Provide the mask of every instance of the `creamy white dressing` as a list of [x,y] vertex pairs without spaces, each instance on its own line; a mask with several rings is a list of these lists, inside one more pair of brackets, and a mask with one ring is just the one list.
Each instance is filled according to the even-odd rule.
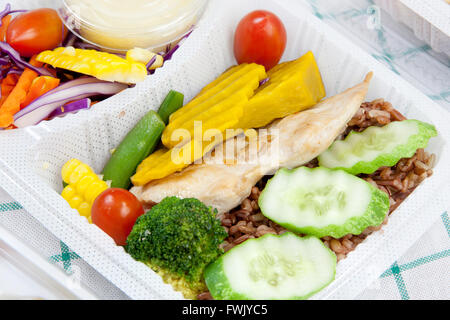
[[90,42],[108,48],[123,50],[131,49],[135,47],[148,48],[156,50],[177,39],[188,31],[197,21],[207,0],[85,0],[66,0],[66,6],[73,15],[75,29],[79,29],[80,35]]

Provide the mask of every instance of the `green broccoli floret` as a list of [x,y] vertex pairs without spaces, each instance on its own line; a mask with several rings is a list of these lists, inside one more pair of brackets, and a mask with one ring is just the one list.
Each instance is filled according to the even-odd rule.
[[175,286],[179,291],[181,287],[186,287],[187,291],[197,292],[205,288],[203,277],[203,273],[206,266],[215,260],[224,252],[219,247],[228,234],[215,217],[217,213],[197,199],[181,199],[174,197],[165,198],[160,204],[153,207],[149,212],[138,218],[127,240],[126,250],[134,259],[144,262],[161,275],[166,280],[172,283],[177,282]]

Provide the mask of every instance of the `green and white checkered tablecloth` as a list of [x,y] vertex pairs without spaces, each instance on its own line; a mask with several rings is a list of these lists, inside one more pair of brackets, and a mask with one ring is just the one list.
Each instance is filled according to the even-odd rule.
[[[393,71],[406,79],[450,112],[450,58],[433,52],[430,47],[414,37],[411,31],[404,26],[399,24],[379,10],[371,0],[300,0],[305,2],[305,10],[310,10],[319,18],[345,34]],[[432,228],[415,243],[411,243],[411,248],[397,261],[392,261],[392,266],[388,269],[360,295],[358,299],[450,299],[450,221],[448,212],[443,212]],[[83,260],[76,252],[71,251],[69,247],[50,233],[5,192],[0,188],[0,223],[19,237],[52,263],[60,266],[70,277],[78,276],[83,284],[101,299],[127,299],[126,295],[110,283]]]

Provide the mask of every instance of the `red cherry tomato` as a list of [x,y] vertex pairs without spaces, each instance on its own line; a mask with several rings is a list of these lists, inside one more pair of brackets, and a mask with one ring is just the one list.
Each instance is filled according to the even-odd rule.
[[279,18],[274,14],[267,11],[259,10],[250,13],[241,20],[235,32],[234,49],[234,53],[238,63],[255,63],[264,65],[267,71],[277,65],[285,51],[287,38],[285,27]]
[[92,222],[113,238],[117,245],[122,246],[126,245],[126,240],[132,229],[138,217],[144,214],[143,206],[135,196],[127,190],[115,188],[111,188],[106,190],[98,196],[94,202],[91,213]]
[[6,42],[10,45],[24,57],[30,57],[43,51],[53,49],[60,46],[67,33],[67,30],[64,26],[56,11],[52,9],[43,8],[27,12],[19,15],[13,19],[8,27],[6,37]]

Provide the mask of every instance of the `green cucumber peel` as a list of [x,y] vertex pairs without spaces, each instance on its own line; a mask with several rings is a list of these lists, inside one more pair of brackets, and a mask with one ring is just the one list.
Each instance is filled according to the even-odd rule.
[[[282,226],[288,230],[296,233],[314,236],[320,238],[327,236],[339,239],[349,234],[358,235],[362,233],[365,229],[371,226],[379,226],[384,220],[389,211],[390,205],[389,196],[385,193],[364,180],[349,174],[344,171],[336,169],[330,169],[321,167],[312,169],[305,167],[301,167],[293,170],[283,169],[279,170],[275,176],[269,180],[259,199],[259,205],[264,216]],[[304,170],[308,172],[314,173],[314,171],[340,172],[349,176],[347,178],[358,180],[358,183],[368,190],[370,194],[370,199],[362,214],[345,219],[341,224],[330,223],[325,226],[303,225],[298,225],[294,222],[286,221],[281,221],[285,218],[281,216],[277,217],[278,213],[266,206],[266,197],[271,197],[272,188],[272,184],[278,183],[277,180],[279,175],[293,175],[298,170]],[[305,214],[295,207],[293,207],[293,211],[298,210],[296,214]],[[289,190],[288,184],[284,190]],[[333,183],[330,177],[331,184]],[[357,202],[359,199],[355,199]]]
[[[345,140],[336,142],[324,153],[318,157],[319,163],[320,166],[343,170],[353,175],[364,174],[372,174],[382,167],[390,167],[396,165],[401,159],[412,157],[418,149],[426,148],[430,139],[437,136],[437,130],[433,125],[416,120],[404,120],[403,123],[415,123],[419,131],[415,134],[410,136],[407,143],[396,146],[392,152],[386,153],[381,152],[376,158],[370,161],[360,160],[351,167],[341,166],[330,166],[328,162],[324,159],[326,153],[334,153],[336,143],[345,143],[353,136],[362,136],[365,131],[358,133],[353,131],[347,136]],[[382,130],[389,126],[389,125],[377,129]],[[395,121],[390,124],[396,123]]]
[[[286,232],[281,235],[268,234],[256,239],[249,239],[227,252],[206,268],[204,275],[206,284],[212,296],[216,300],[255,300],[250,296],[236,291],[232,286],[225,272],[224,261],[244,246],[250,245],[253,243],[258,243],[271,238],[280,240],[286,237],[291,237],[293,236],[304,241],[311,239],[317,240],[317,243],[320,243],[320,247],[328,256],[331,262],[330,268],[333,270],[329,281],[324,282],[323,284],[303,295],[293,295],[285,300],[305,300],[324,289],[326,287],[335,279],[337,260],[336,255],[328,247],[324,245],[322,241],[316,237],[310,236],[299,237],[299,236],[289,232]],[[238,273],[240,270],[236,270]]]
[[166,97],[161,105],[160,109],[159,109],[158,113],[166,125],[169,123],[170,116],[182,107],[183,107],[184,101],[184,96],[182,93],[172,90],[171,90]]
[[111,188],[119,188],[128,189],[131,184],[130,177],[135,174],[137,166],[154,151],[160,140],[162,133],[165,128],[165,124],[158,114],[154,111],[150,111],[141,119],[135,127],[131,130],[113,153],[110,159],[102,171],[104,181],[111,181]]
[[[218,259],[209,265],[205,270],[204,276],[206,284],[210,292],[212,297],[216,300],[251,300],[250,298],[244,295],[233,290],[225,274],[224,269],[224,258],[228,254],[226,253]],[[250,239],[249,242],[256,239]]]

